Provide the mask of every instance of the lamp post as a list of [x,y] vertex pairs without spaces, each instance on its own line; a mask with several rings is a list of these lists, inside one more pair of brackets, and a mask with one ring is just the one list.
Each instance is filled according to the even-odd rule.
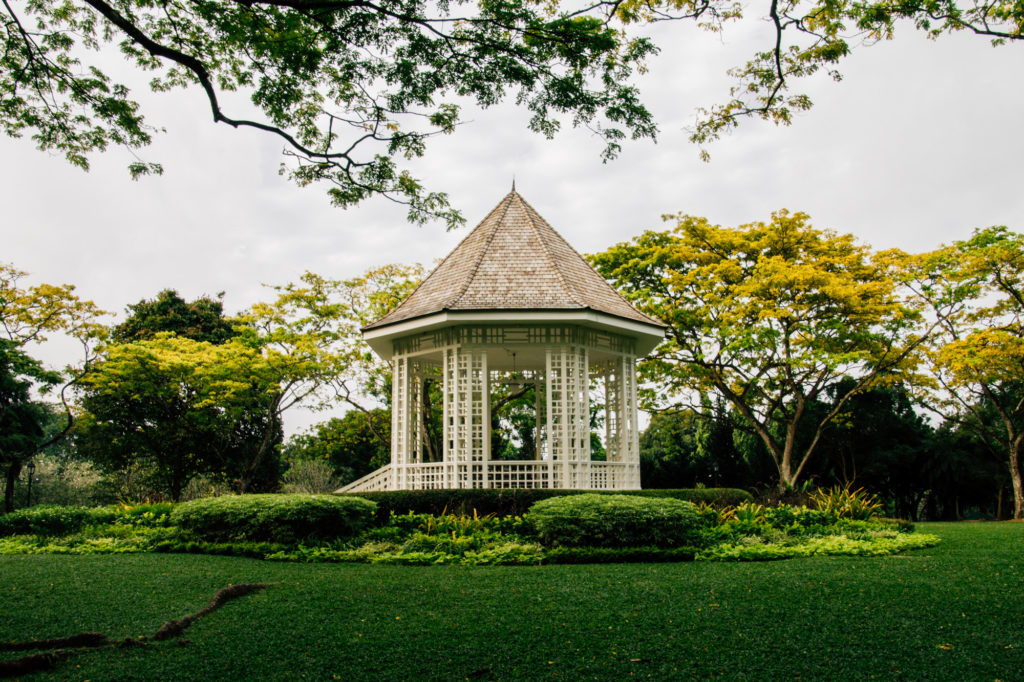
[[27,466],[28,475],[27,498],[27,502],[26,506],[31,507],[31,502],[32,482],[36,466],[34,460],[30,460]]

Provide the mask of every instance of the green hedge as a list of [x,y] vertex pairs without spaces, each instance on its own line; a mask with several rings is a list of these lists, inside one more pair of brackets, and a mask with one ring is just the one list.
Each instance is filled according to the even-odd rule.
[[31,534],[49,536],[63,535],[76,532],[87,526],[114,523],[118,515],[116,511],[108,507],[91,508],[89,507],[41,505],[14,511],[0,517],[0,536]]
[[673,548],[644,547],[622,548],[592,547],[559,547],[548,549],[544,554],[544,562],[551,564],[585,564],[608,563],[656,563],[693,561],[700,549],[691,545]]
[[558,497],[540,501],[533,505],[525,517],[542,543],[548,546],[565,547],[676,547],[695,544],[700,541],[700,532],[703,524],[694,504],[683,500],[620,495],[577,494],[572,496]]
[[349,538],[359,533],[372,522],[376,508],[375,503],[356,497],[342,497],[327,495],[308,495],[261,494],[257,495],[226,496],[202,499],[178,505],[171,514],[171,523],[203,540],[217,542],[234,542],[238,541],[291,543]]
[[[371,500],[377,503],[377,523],[386,523],[392,512],[399,515],[409,513],[472,515],[474,511],[481,516],[491,514],[501,517],[523,515],[536,502],[554,497],[581,494],[581,490],[547,489],[443,489],[439,490],[389,491],[340,494],[342,498],[351,496]],[[584,491],[593,494],[610,494],[685,500],[696,504],[705,503],[718,507],[733,506],[753,500],[752,496],[744,490],[724,488],[704,488],[700,489],[654,489],[630,491]]]

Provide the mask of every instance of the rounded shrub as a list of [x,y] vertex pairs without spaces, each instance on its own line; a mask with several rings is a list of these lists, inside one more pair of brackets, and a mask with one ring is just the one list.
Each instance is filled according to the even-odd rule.
[[[522,516],[538,501],[550,498],[581,494],[578,490],[552,489],[501,489],[489,488],[485,489],[446,489],[379,491],[341,494],[361,497],[376,502],[378,506],[377,515],[379,524],[387,523],[392,513],[400,515],[412,512],[436,515],[453,514],[471,516],[474,512],[481,516],[492,514],[498,517]],[[739,505],[753,500],[751,494],[742,490],[727,488],[701,488],[697,489],[649,489],[625,491],[592,491],[592,494],[611,495],[624,495],[654,498],[673,498],[720,508]]]
[[113,509],[105,507],[96,508],[72,506],[42,505],[14,511],[0,517],[0,536],[30,534],[34,535],[57,536],[76,532],[87,526],[113,523],[117,515]]
[[695,505],[686,501],[670,498],[652,498],[624,495],[580,494],[543,500],[531,506],[526,518],[543,544],[551,546],[574,547],[673,547],[695,544],[698,540],[702,522]]
[[232,541],[292,543],[310,541],[344,539],[357,535],[373,521],[376,509],[375,503],[356,497],[338,497],[327,495],[286,494],[256,494],[199,499],[178,505],[171,514],[171,523],[203,540],[217,542]]

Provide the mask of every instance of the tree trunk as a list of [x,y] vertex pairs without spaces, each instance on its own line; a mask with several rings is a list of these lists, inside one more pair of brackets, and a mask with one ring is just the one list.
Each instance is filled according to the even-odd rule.
[[1010,451],[1009,464],[1010,474],[1014,496],[1014,520],[1024,520],[1024,475],[1022,475],[1021,458],[1022,443],[1021,438],[1017,438],[1011,445]]
[[14,460],[8,464],[6,472],[6,485],[4,499],[4,510],[6,514],[14,511],[14,494],[16,482],[20,474],[22,466],[20,461]]
[[280,416],[277,409],[277,403],[275,400],[273,408],[270,411],[268,423],[259,447],[256,454],[250,462],[239,480],[239,490],[240,494],[245,494],[251,484],[259,465],[263,460],[271,447],[278,428]]

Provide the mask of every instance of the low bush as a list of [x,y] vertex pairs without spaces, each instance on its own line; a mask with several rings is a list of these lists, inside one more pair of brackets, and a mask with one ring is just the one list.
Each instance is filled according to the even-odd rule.
[[525,517],[542,543],[549,546],[578,547],[676,547],[695,543],[700,539],[701,518],[695,505],[686,501],[669,498],[650,498],[621,495],[599,495],[589,493],[543,500],[533,505]]
[[372,522],[376,508],[375,503],[356,497],[344,497],[321,495],[302,495],[262,494],[255,495],[227,496],[197,500],[178,505],[171,514],[171,522],[187,532],[203,540],[217,542],[254,541],[276,542],[289,544],[307,541],[319,541],[350,538],[356,535]]
[[113,509],[104,507],[98,508],[71,506],[59,506],[41,505],[22,509],[0,516],[0,536],[21,535],[25,534],[49,536],[63,535],[76,532],[84,527],[92,525],[113,523],[117,515]]
[[816,509],[834,514],[839,518],[858,520],[868,520],[877,516],[883,505],[878,501],[876,496],[865,491],[861,488],[853,490],[849,484],[845,486],[838,486],[825,490],[819,490],[810,494],[810,501]]
[[545,550],[544,559],[546,563],[557,564],[633,563],[655,563],[692,561],[700,550],[695,547],[686,546],[673,548],[645,547],[616,548],[602,547],[558,547]]
[[272,554],[286,550],[287,546],[280,543],[260,542],[244,542],[222,543],[187,541],[176,539],[168,539],[154,543],[150,550],[159,553],[180,553],[234,556],[263,559]]
[[114,507],[117,514],[115,523],[140,527],[165,527],[170,525],[170,515],[176,505],[170,502],[147,503],[120,503]]
[[[377,522],[384,525],[393,514],[421,513],[435,515],[452,514],[465,516],[493,514],[498,517],[520,516],[526,513],[535,503],[545,499],[581,494],[580,490],[526,489],[441,489],[443,490],[384,491],[344,494],[338,497],[355,496],[377,502]],[[725,488],[704,488],[700,489],[650,489],[630,491],[586,491],[596,495],[625,495],[649,498],[670,498],[717,507],[735,506],[752,500],[752,496],[744,490]]]

